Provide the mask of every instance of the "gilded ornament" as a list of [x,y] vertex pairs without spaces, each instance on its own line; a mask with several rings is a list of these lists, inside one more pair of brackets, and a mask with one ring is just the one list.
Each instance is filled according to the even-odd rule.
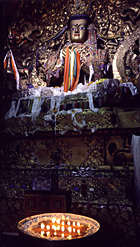
[[[68,19],[72,14],[87,13],[91,17],[95,24],[95,28],[97,29],[97,34],[105,41],[105,45],[109,52],[110,64],[113,60],[113,72],[115,78],[119,78],[124,75],[124,71],[125,63],[128,63],[130,57],[132,58],[130,63],[135,71],[134,63],[137,58],[137,54],[134,53],[134,50],[130,51],[134,40],[134,42],[139,39],[138,34],[132,42],[131,34],[134,37],[140,21],[140,7],[139,2],[129,4],[130,1],[116,1],[112,0],[96,1],[92,1],[86,0],[85,2],[81,0],[77,1],[67,1],[67,7],[65,1],[56,2],[40,1],[33,1],[31,2],[25,1],[19,1],[18,5],[19,7],[13,18],[13,22],[11,24],[11,31],[9,31],[9,42],[14,51],[18,68],[20,68],[21,78],[25,86],[25,78],[21,71],[29,68],[30,65],[29,58],[32,63],[33,67],[31,74],[32,83],[35,87],[45,85],[47,84],[43,79],[43,74],[41,71],[41,80],[38,76],[36,70],[36,51],[40,45],[45,44],[46,46],[46,57],[42,55],[41,62],[42,64],[50,54],[47,50],[54,48],[53,49],[61,43],[61,39],[58,38],[50,42],[48,42],[59,34],[66,25]],[[122,55],[120,52],[123,40],[126,45],[128,50],[124,49],[126,53]],[[32,14],[32,20],[27,12],[27,8]],[[35,38],[31,38],[36,31],[38,32]],[[128,40],[132,43],[128,46]],[[35,21],[36,25],[33,25],[33,20]],[[19,53],[23,50],[23,54]],[[126,39],[129,36],[127,43]],[[15,34],[15,29],[17,33]],[[125,61],[123,60],[127,57]],[[132,57],[130,54],[131,51]],[[28,23],[28,25],[24,25]]]

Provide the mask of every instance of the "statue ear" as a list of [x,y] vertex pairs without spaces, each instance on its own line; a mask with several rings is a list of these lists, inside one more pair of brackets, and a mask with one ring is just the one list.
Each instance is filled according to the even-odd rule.
[[70,29],[68,29],[67,32],[68,41],[70,42]]

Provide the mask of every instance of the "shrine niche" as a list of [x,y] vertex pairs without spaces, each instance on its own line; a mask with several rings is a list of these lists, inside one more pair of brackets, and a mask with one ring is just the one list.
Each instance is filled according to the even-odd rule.
[[[77,130],[85,128],[89,129],[98,128],[97,124],[89,127],[87,123],[87,119],[85,111],[91,111],[91,115],[97,113],[97,118],[100,118],[98,112],[100,107],[105,106],[126,106],[129,102],[135,105],[138,100],[139,88],[139,27],[140,21],[139,2],[129,4],[129,1],[109,0],[94,2],[96,1],[67,1],[53,2],[47,1],[36,1],[19,1],[11,24],[8,28],[8,34],[5,54],[4,65],[6,77],[4,85],[4,92],[6,100],[5,107],[5,119],[20,118],[26,120],[29,116],[33,122],[43,113],[44,125],[54,129],[54,126],[63,133],[74,128],[68,125],[68,121],[63,121],[62,126],[59,126],[60,121],[67,115],[71,115],[72,124]],[[125,71],[128,66],[131,68],[131,74],[135,79],[131,76],[127,76]],[[77,34],[71,34],[77,31],[80,38],[75,38]],[[39,129],[30,127],[31,131],[35,131]],[[80,114],[79,121],[75,118]],[[41,128],[44,128],[41,123]]]
[[[118,77],[115,73],[119,72],[119,77],[124,76],[124,70],[126,65],[130,65],[135,73],[138,73],[139,44],[139,26],[140,20],[139,5],[138,1],[130,5],[128,1],[115,1],[109,0],[94,2],[96,1],[67,1],[67,4],[62,0],[58,3],[54,1],[19,1],[15,15],[11,24],[9,27],[9,32],[7,42],[7,47],[12,51],[19,74],[20,78],[20,88],[28,88],[31,84],[35,87],[48,86],[51,78],[58,71],[53,69],[57,63],[59,69],[61,62],[60,52],[65,53],[65,49],[62,49],[65,44],[71,41],[69,23],[68,21],[71,16],[86,14],[89,19],[87,25],[92,24],[88,28],[90,35],[88,36],[96,36],[98,37],[87,38],[90,44],[92,41],[92,47],[87,43],[82,45],[83,55],[82,62],[86,61],[84,65],[90,65],[86,58],[91,59],[97,62],[93,67],[97,74],[96,79],[100,79],[99,72],[95,67],[99,65],[99,53],[97,58],[88,56],[87,49],[92,49],[96,53],[97,49],[101,48],[100,50],[102,53],[103,48],[108,51],[108,58],[107,63],[113,65],[113,78]],[[61,74],[59,70],[59,76]]]

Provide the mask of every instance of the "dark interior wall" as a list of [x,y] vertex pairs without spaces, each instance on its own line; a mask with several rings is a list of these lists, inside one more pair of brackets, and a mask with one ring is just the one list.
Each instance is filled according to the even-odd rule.
[[[114,160],[112,142],[117,144],[118,150],[124,148],[124,143],[129,144],[128,132],[124,132],[126,140],[119,135],[106,135],[106,148],[104,141],[103,134],[78,135],[74,136],[69,135],[65,136],[33,136],[6,139],[3,141],[1,171],[1,180],[0,213],[1,221],[0,228],[1,232],[17,232],[17,223],[23,218],[28,215],[32,215],[38,212],[35,203],[34,209],[30,211],[29,206],[25,207],[24,200],[26,191],[32,190],[36,190],[49,192],[51,188],[52,192],[57,189],[57,181],[60,190],[71,191],[71,212],[91,217],[99,221],[101,225],[100,236],[104,242],[110,244],[115,240],[117,246],[122,244],[135,243],[137,239],[136,233],[138,229],[137,222],[134,208],[133,163],[128,153],[127,159],[121,163],[120,156]],[[108,241],[108,239],[111,233],[111,237]]]
[[3,94],[4,96],[3,87],[5,79],[3,68],[3,63],[4,57],[6,53],[6,47],[8,31],[8,25],[11,23],[13,15],[14,15],[16,8],[18,0],[1,0],[0,3],[0,24],[1,22],[0,29],[1,36],[0,49],[0,63],[1,61],[0,68],[0,76],[1,80],[0,87],[0,103],[1,107],[0,112],[1,110],[0,119],[0,133],[2,130],[2,120],[4,116],[4,103]]

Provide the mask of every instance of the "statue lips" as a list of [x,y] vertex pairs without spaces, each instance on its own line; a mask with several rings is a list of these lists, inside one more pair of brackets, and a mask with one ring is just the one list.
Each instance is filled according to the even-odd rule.
[[74,34],[74,36],[80,36],[80,34]]

